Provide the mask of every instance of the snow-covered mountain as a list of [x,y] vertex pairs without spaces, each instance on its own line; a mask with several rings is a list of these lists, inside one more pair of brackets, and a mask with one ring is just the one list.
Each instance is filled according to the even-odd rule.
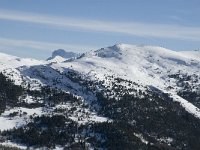
[[47,63],[46,61],[38,60],[30,58],[21,58],[14,56],[9,55],[2,53],[0,53],[0,72],[3,72],[5,75],[10,77],[15,83],[19,85],[22,84],[23,81],[22,80],[23,77],[22,77],[20,72],[19,69],[21,67],[29,68],[31,66],[43,65]]
[[[11,102],[3,104],[0,120],[0,130],[4,131],[15,127],[17,129],[8,131],[2,134],[3,144],[6,145],[19,143],[25,147],[29,146],[36,147],[59,147],[74,148],[74,146],[84,149],[121,149],[119,148],[129,149],[133,148],[138,149],[199,149],[200,137],[200,51],[173,51],[162,47],[152,46],[121,44],[116,45],[85,53],[80,56],[74,53],[66,52],[63,50],[54,51],[51,58],[46,61],[40,61],[28,58],[24,59],[4,54],[0,54],[0,71],[17,85],[22,85],[23,91],[19,88],[21,92],[17,92],[18,101],[13,104]],[[62,136],[56,133],[62,133],[63,139],[56,138],[53,143],[50,139],[46,139],[46,135],[38,135],[41,133],[50,134],[50,127],[56,134],[51,137]],[[34,141],[31,140],[33,125],[36,136],[41,137],[42,142]],[[44,123],[48,120],[54,122],[56,118],[62,125]],[[80,131],[74,130],[72,126],[80,127]],[[1,101],[8,99],[7,93]],[[9,87],[18,88],[9,83]],[[67,140],[65,136],[69,137],[73,140]],[[66,131],[66,135],[60,131]],[[11,136],[14,138],[6,139]],[[22,130],[25,132],[19,134]]]
[[[175,95],[184,88],[184,85],[176,85],[181,84],[180,81],[172,77],[173,76],[178,74],[180,79],[185,77],[191,78],[191,82],[186,80],[183,84],[186,82],[191,87],[193,91],[199,92],[199,87],[200,83],[194,80],[198,80],[200,76],[200,62],[199,51],[182,52],[178,52],[166,49],[161,47],[151,46],[146,46],[122,44],[118,44],[110,47],[100,49],[92,52],[86,53],[83,57],[72,62],[52,65],[53,68],[71,68],[88,76],[94,80],[101,80],[106,81],[106,76],[113,76],[124,79],[132,81],[144,86],[153,86],[165,92]],[[174,101],[179,101],[188,111],[193,113],[200,118],[199,109],[193,106],[187,107],[187,102],[180,98],[175,97],[178,98]]]

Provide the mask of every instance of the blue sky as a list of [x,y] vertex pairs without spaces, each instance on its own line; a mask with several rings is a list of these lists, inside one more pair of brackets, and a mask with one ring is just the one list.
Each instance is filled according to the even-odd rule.
[[119,43],[139,44],[156,45],[175,50],[194,50],[200,48],[200,21],[199,17],[200,11],[200,0],[0,0],[0,52],[4,52],[10,54],[22,57],[32,57],[40,59],[44,59],[50,56],[53,50],[61,48],[70,51],[81,52],[112,45]]

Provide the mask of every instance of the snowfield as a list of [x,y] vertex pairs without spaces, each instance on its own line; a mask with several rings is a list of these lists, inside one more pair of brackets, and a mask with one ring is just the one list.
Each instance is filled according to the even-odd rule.
[[[42,86],[48,86],[70,93],[79,98],[85,105],[89,105],[97,100],[96,94],[94,92],[88,91],[83,82],[79,83],[70,78],[68,75],[73,72],[72,77],[78,74],[87,81],[99,82],[102,84],[96,85],[97,92],[101,91],[102,86],[110,90],[115,78],[123,79],[125,81],[129,81],[132,83],[136,83],[136,85],[125,82],[115,83],[127,88],[135,88],[144,92],[147,89],[151,87],[158,89],[162,92],[168,94],[172,98],[174,102],[178,102],[185,110],[200,120],[200,108],[193,103],[191,99],[183,98],[178,94],[181,90],[185,90],[183,85],[187,85],[189,87],[195,92],[199,90],[200,84],[197,79],[200,79],[200,51],[174,51],[161,47],[140,45],[118,44],[113,46],[102,48],[98,50],[90,51],[81,55],[78,55],[74,53],[66,53],[60,50],[53,54],[48,60],[44,61],[27,58],[21,58],[0,53],[0,72],[13,80],[16,85],[20,85],[27,89],[29,85],[31,90],[40,90]],[[51,113],[53,110],[58,109],[68,112],[72,107],[72,103],[66,103],[55,106],[50,110],[45,110],[41,107],[32,109],[22,107],[18,107],[10,109],[8,108],[0,117],[0,130],[2,131],[23,126],[30,122],[29,117],[34,116],[48,115],[48,111]],[[99,115],[94,111],[99,107],[91,108],[85,108],[73,105],[77,109],[68,117],[79,124],[86,124],[89,122],[112,122],[111,119]],[[28,105],[35,102],[34,98],[28,95],[23,99]],[[133,134],[146,144],[148,143],[142,135],[138,133]],[[166,139],[159,139],[162,141],[173,142],[173,139],[166,137]],[[110,91],[110,96],[115,97],[116,95],[115,91]],[[15,111],[18,114],[13,117],[11,116]],[[131,90],[129,94],[135,94]],[[8,142],[3,144],[9,145],[9,142]],[[66,57],[62,57],[62,53]]]
[[[42,114],[42,108],[31,109],[25,108],[23,108],[19,107],[21,108],[16,108],[5,111],[2,115],[1,113],[0,120],[0,130],[2,131],[14,128],[14,127],[17,128],[22,126],[23,125],[27,124],[29,121],[29,117],[32,116],[41,116]],[[13,117],[10,117],[9,115],[14,112],[17,112],[18,113],[17,116]]]
[[[0,71],[14,80],[18,84],[22,84],[23,80],[36,86],[44,83],[46,85],[48,84],[52,86],[52,84],[49,80],[59,75],[59,73],[67,72],[69,70],[74,70],[83,74],[89,77],[94,80],[105,80],[105,76],[114,76],[133,81],[139,83],[143,85],[152,85],[159,88],[165,89],[169,86],[174,86],[175,84],[173,80],[168,78],[168,74],[175,74],[179,72],[192,75],[194,74],[200,76],[200,51],[179,51],[179,52],[166,49],[161,47],[151,46],[136,45],[122,44],[118,44],[113,46],[99,49],[99,50],[87,52],[80,57],[72,61],[64,61],[65,58],[60,56],[61,54],[57,56],[52,55],[55,57],[54,63],[47,61],[41,61],[33,59],[25,58],[21,58],[0,53]],[[62,83],[70,84],[70,81],[65,81],[63,80]],[[61,88],[65,88],[58,84]],[[70,86],[76,86],[75,84]],[[174,90],[176,91],[176,86]],[[33,74],[34,71],[35,77]],[[74,55],[70,54],[74,57]]]
[[64,62],[53,64],[52,67],[59,70],[64,71],[60,68],[69,68],[85,74],[93,79],[101,80],[105,80],[105,76],[111,75],[110,76],[114,75],[121,78],[133,81],[142,85],[151,86],[158,87],[156,88],[167,90],[167,87],[175,87],[168,92],[175,92],[172,96],[175,100],[180,102],[183,107],[189,112],[199,117],[200,113],[198,108],[186,100],[177,96],[176,91],[180,88],[175,86],[175,82],[167,76],[173,74],[175,74],[180,72],[184,74],[195,75],[193,74],[200,76],[200,51],[177,52],[160,47],[152,46],[131,45],[125,44],[119,44],[110,47],[104,48],[86,53],[80,58],[75,60],[71,62]]
[[[41,85],[48,85],[52,86],[54,85],[53,81],[55,77],[61,81],[55,86],[68,91],[67,84],[78,92],[81,87],[73,83],[68,79],[64,78],[60,73],[64,73],[70,70],[76,71],[86,76],[92,80],[104,80],[108,87],[110,82],[106,80],[106,76],[110,76],[121,77],[119,78],[130,80],[144,86],[152,86],[156,87],[160,89],[169,90],[167,87],[174,87],[169,91],[176,93],[180,87],[176,87],[175,81],[167,76],[169,75],[179,73],[191,75],[195,75],[200,76],[200,51],[173,51],[165,48],[154,46],[136,45],[122,44],[118,44],[113,46],[105,48],[100,49],[95,51],[90,51],[82,55],[76,59],[71,61],[63,61],[67,58],[74,57],[75,53],[66,53],[60,50],[55,52],[59,54],[58,56],[54,55],[52,60],[45,61],[41,61],[33,59],[25,58],[25,59],[12,56],[6,54],[0,53],[0,71],[4,72],[4,74],[10,77],[16,84],[21,85],[24,81],[27,82],[23,85],[31,84],[33,89],[37,89]],[[61,57],[63,52],[65,57]],[[76,94],[82,96],[80,92]],[[88,98],[88,95],[83,97]]]

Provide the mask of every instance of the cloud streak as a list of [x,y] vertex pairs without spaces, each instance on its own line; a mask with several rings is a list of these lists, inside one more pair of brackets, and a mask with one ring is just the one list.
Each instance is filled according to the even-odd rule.
[[74,18],[53,16],[38,14],[23,12],[17,12],[5,10],[0,10],[0,19],[3,20],[19,21],[22,22],[32,23],[44,25],[51,27],[53,27],[59,29],[69,29],[71,28],[79,30],[88,31],[100,32],[121,33],[119,34],[138,36],[144,37],[165,38],[167,38],[185,40],[200,41],[200,27],[192,27],[182,26],[174,24],[155,24],[151,23],[133,22],[119,22],[103,21],[93,20]]
[[16,48],[16,47],[35,49],[45,51],[50,51],[61,48],[67,50],[79,52],[93,49],[97,49],[97,47],[88,46],[84,45],[80,45],[74,44],[76,45],[70,44],[53,43],[46,42],[42,42],[29,40],[20,40],[4,38],[0,38],[0,46],[3,47],[12,47]]
[[0,19],[16,21],[32,23],[50,26],[59,29],[67,29],[72,28],[74,29],[86,31],[105,32],[120,33],[121,34],[138,36],[145,37],[166,38],[176,39],[200,41],[200,27],[187,27],[178,25],[160,24],[145,23],[137,22],[122,22],[124,23],[116,22],[102,21],[81,19],[62,17],[45,15],[22,12],[16,12],[4,10],[0,10]]

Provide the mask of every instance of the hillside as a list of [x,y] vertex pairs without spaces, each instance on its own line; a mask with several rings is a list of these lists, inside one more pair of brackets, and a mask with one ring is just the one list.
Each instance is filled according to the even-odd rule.
[[[45,147],[56,149],[99,149],[191,149],[198,150],[200,139],[200,60],[199,51],[173,51],[160,47],[152,46],[120,44],[85,53],[68,61],[67,58],[52,54],[52,60],[42,61],[27,58],[25,59],[0,53],[1,83],[5,83],[6,86],[0,87],[1,103],[0,130],[1,130],[0,143],[4,145],[16,146],[23,149],[30,147],[34,149]],[[15,88],[11,98],[8,92]]]

